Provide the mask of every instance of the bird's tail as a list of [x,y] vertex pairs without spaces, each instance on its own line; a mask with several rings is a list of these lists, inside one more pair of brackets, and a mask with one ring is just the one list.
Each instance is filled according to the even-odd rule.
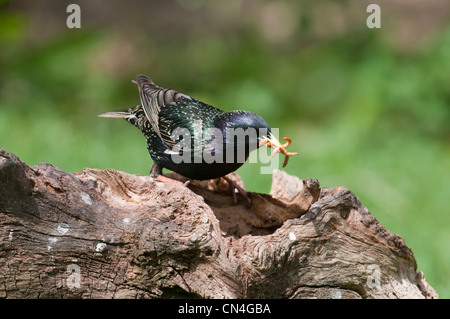
[[131,115],[129,111],[129,109],[122,109],[124,110],[120,110],[103,113],[98,115],[100,117],[118,118],[126,118],[130,116]]

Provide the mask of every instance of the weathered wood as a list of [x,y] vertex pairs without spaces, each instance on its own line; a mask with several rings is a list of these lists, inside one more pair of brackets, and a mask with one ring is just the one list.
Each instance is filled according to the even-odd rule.
[[[235,206],[222,181],[192,182],[189,187],[155,182],[148,176],[132,175],[113,170],[84,169],[81,173],[70,174],[48,164],[28,166],[11,153],[0,149],[0,298],[156,298],[179,297],[230,298],[437,298],[436,292],[426,283],[422,273],[418,273],[414,256],[401,237],[391,233],[382,226],[349,190],[343,187],[320,189],[317,180],[308,179],[302,180],[278,170],[274,172],[271,194],[250,193],[253,205],[249,209],[243,199]],[[237,174],[230,177],[241,183]]]

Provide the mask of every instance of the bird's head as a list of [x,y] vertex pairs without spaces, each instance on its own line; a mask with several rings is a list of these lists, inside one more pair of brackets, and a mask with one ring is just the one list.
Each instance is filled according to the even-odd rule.
[[[291,144],[291,139],[287,137],[282,138],[287,142],[282,145],[272,132],[272,129],[266,121],[258,115],[254,113],[246,111],[232,111],[224,114],[224,115],[217,124],[221,127],[222,131],[226,131],[226,129],[234,129],[235,135],[239,128],[243,134],[243,139],[248,147],[250,152],[262,146],[266,146],[274,149],[271,156],[273,158],[278,153],[285,155],[285,160],[283,164],[283,168],[287,165],[289,157],[298,155],[299,153],[289,152],[285,149]],[[229,136],[227,133],[224,134]]]

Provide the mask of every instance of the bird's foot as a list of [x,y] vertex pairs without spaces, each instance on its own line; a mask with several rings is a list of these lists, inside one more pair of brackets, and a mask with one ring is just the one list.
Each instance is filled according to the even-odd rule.
[[151,166],[150,175],[155,181],[157,181],[165,183],[179,184],[184,186],[188,186],[190,182],[190,180],[184,182],[174,179],[167,177],[162,175],[162,171],[163,167],[155,163]]
[[251,203],[251,199],[249,198],[247,193],[246,190],[241,187],[234,182],[229,178],[225,176],[222,177],[227,181],[229,186],[229,190],[231,191],[233,197],[233,201],[236,206],[237,202],[237,199],[236,190],[246,199],[248,203],[248,207],[250,207]]
[[[174,179],[161,175],[156,176],[158,177],[153,177],[154,180],[157,181],[165,183],[169,183],[183,185],[181,186],[187,187],[190,183],[192,181],[188,180],[184,182]],[[197,194],[200,200],[204,202],[205,200],[203,197]]]
[[185,186],[185,187],[189,185],[190,181],[191,180],[186,180],[188,181],[184,182],[174,179],[161,175],[159,175],[153,180],[165,183],[170,183],[177,184]]

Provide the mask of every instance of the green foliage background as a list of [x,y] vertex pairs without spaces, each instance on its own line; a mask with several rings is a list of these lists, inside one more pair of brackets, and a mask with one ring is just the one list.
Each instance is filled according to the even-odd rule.
[[[138,130],[123,121],[98,118],[99,113],[139,105],[137,87],[130,82],[139,73],[147,74],[159,85],[176,89],[225,110],[244,109],[258,113],[284,136],[290,136],[294,142],[289,151],[298,151],[301,156],[291,159],[285,171],[296,176],[317,178],[323,187],[347,186],[386,228],[402,236],[413,251],[419,268],[442,299],[450,297],[450,204],[450,27],[446,18],[421,43],[401,44],[402,37],[391,36],[399,26],[396,22],[396,11],[383,6],[382,29],[368,29],[365,24],[367,4],[348,1],[285,1],[278,5],[267,1],[237,2],[187,1],[133,1],[137,9],[131,12],[124,10],[126,1],[79,1],[82,11],[82,28],[69,30],[65,26],[67,1],[0,1],[0,146],[14,153],[30,165],[47,162],[70,172],[80,171],[84,167],[117,169],[136,174],[148,174],[151,163],[143,138]],[[271,176],[259,174],[261,164],[247,163],[239,171],[249,191],[266,192],[270,190]],[[338,14],[344,15],[344,26],[332,22]],[[413,18],[402,23],[417,24]]]

